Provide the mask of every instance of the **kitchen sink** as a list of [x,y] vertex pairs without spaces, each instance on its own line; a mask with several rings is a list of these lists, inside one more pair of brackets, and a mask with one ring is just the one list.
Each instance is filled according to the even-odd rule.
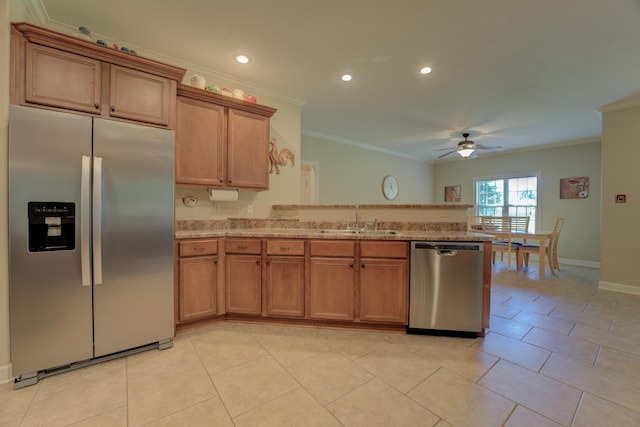
[[323,234],[340,235],[378,235],[382,236],[397,235],[401,234],[395,230],[356,230],[334,229],[323,229],[318,232]]

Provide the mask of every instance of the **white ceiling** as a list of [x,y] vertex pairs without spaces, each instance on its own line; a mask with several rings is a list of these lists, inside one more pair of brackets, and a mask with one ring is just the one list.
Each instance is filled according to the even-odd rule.
[[[43,25],[53,27],[89,27],[94,34],[147,52],[156,52],[214,75],[232,76],[235,80],[302,103],[302,132],[343,142],[366,145],[416,158],[432,160],[444,152],[437,148],[454,147],[466,130],[477,143],[512,150],[538,145],[599,140],[601,132],[600,106],[640,94],[640,0],[217,0],[26,0]],[[254,61],[243,67],[232,60],[234,53],[247,53]],[[431,75],[423,76],[417,72],[424,64],[433,68]],[[348,85],[339,79],[347,71],[355,76]]]

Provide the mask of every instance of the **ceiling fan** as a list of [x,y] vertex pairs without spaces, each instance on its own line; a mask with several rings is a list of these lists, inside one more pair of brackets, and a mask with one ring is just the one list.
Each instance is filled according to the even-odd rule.
[[449,148],[438,149],[438,151],[449,150],[448,152],[438,157],[438,158],[442,158],[456,152],[461,156],[465,158],[471,157],[472,158],[476,157],[476,150],[487,150],[502,151],[504,148],[497,146],[496,147],[486,146],[479,144],[474,143],[474,141],[468,140],[470,133],[463,133],[464,141],[460,141],[457,148],[452,150]]

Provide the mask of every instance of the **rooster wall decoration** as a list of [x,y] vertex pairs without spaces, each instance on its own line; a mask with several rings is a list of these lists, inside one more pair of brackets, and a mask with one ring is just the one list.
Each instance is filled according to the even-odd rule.
[[269,142],[269,156],[270,168],[269,173],[273,173],[274,167],[276,171],[276,174],[280,174],[280,170],[279,167],[286,165],[288,159],[290,159],[292,167],[295,165],[295,157],[292,151],[284,147],[279,153],[275,137],[271,138]]

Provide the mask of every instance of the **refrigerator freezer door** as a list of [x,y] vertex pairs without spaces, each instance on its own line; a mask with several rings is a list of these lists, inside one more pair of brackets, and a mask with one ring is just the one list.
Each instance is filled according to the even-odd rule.
[[174,162],[174,135],[172,131],[120,122],[94,119],[94,172],[96,159],[101,159],[101,174],[94,173],[94,188],[101,186],[101,197],[98,201],[94,192],[94,221],[99,221],[101,236],[94,236],[94,242],[100,241],[101,259],[94,258],[94,277],[97,263],[102,268],[101,284],[94,284],[94,311],[95,357],[174,337],[173,308]]
[[[10,309],[12,374],[16,376],[91,358],[93,354],[92,341],[92,291],[90,286],[82,286],[81,252],[91,249],[81,243],[80,225],[90,219],[81,215],[81,192],[82,156],[91,156],[91,118],[63,113],[11,105],[9,111],[9,173]],[[69,250],[30,252],[28,245],[28,225],[27,210],[28,202],[50,202],[73,203],[75,207],[75,249]]]

